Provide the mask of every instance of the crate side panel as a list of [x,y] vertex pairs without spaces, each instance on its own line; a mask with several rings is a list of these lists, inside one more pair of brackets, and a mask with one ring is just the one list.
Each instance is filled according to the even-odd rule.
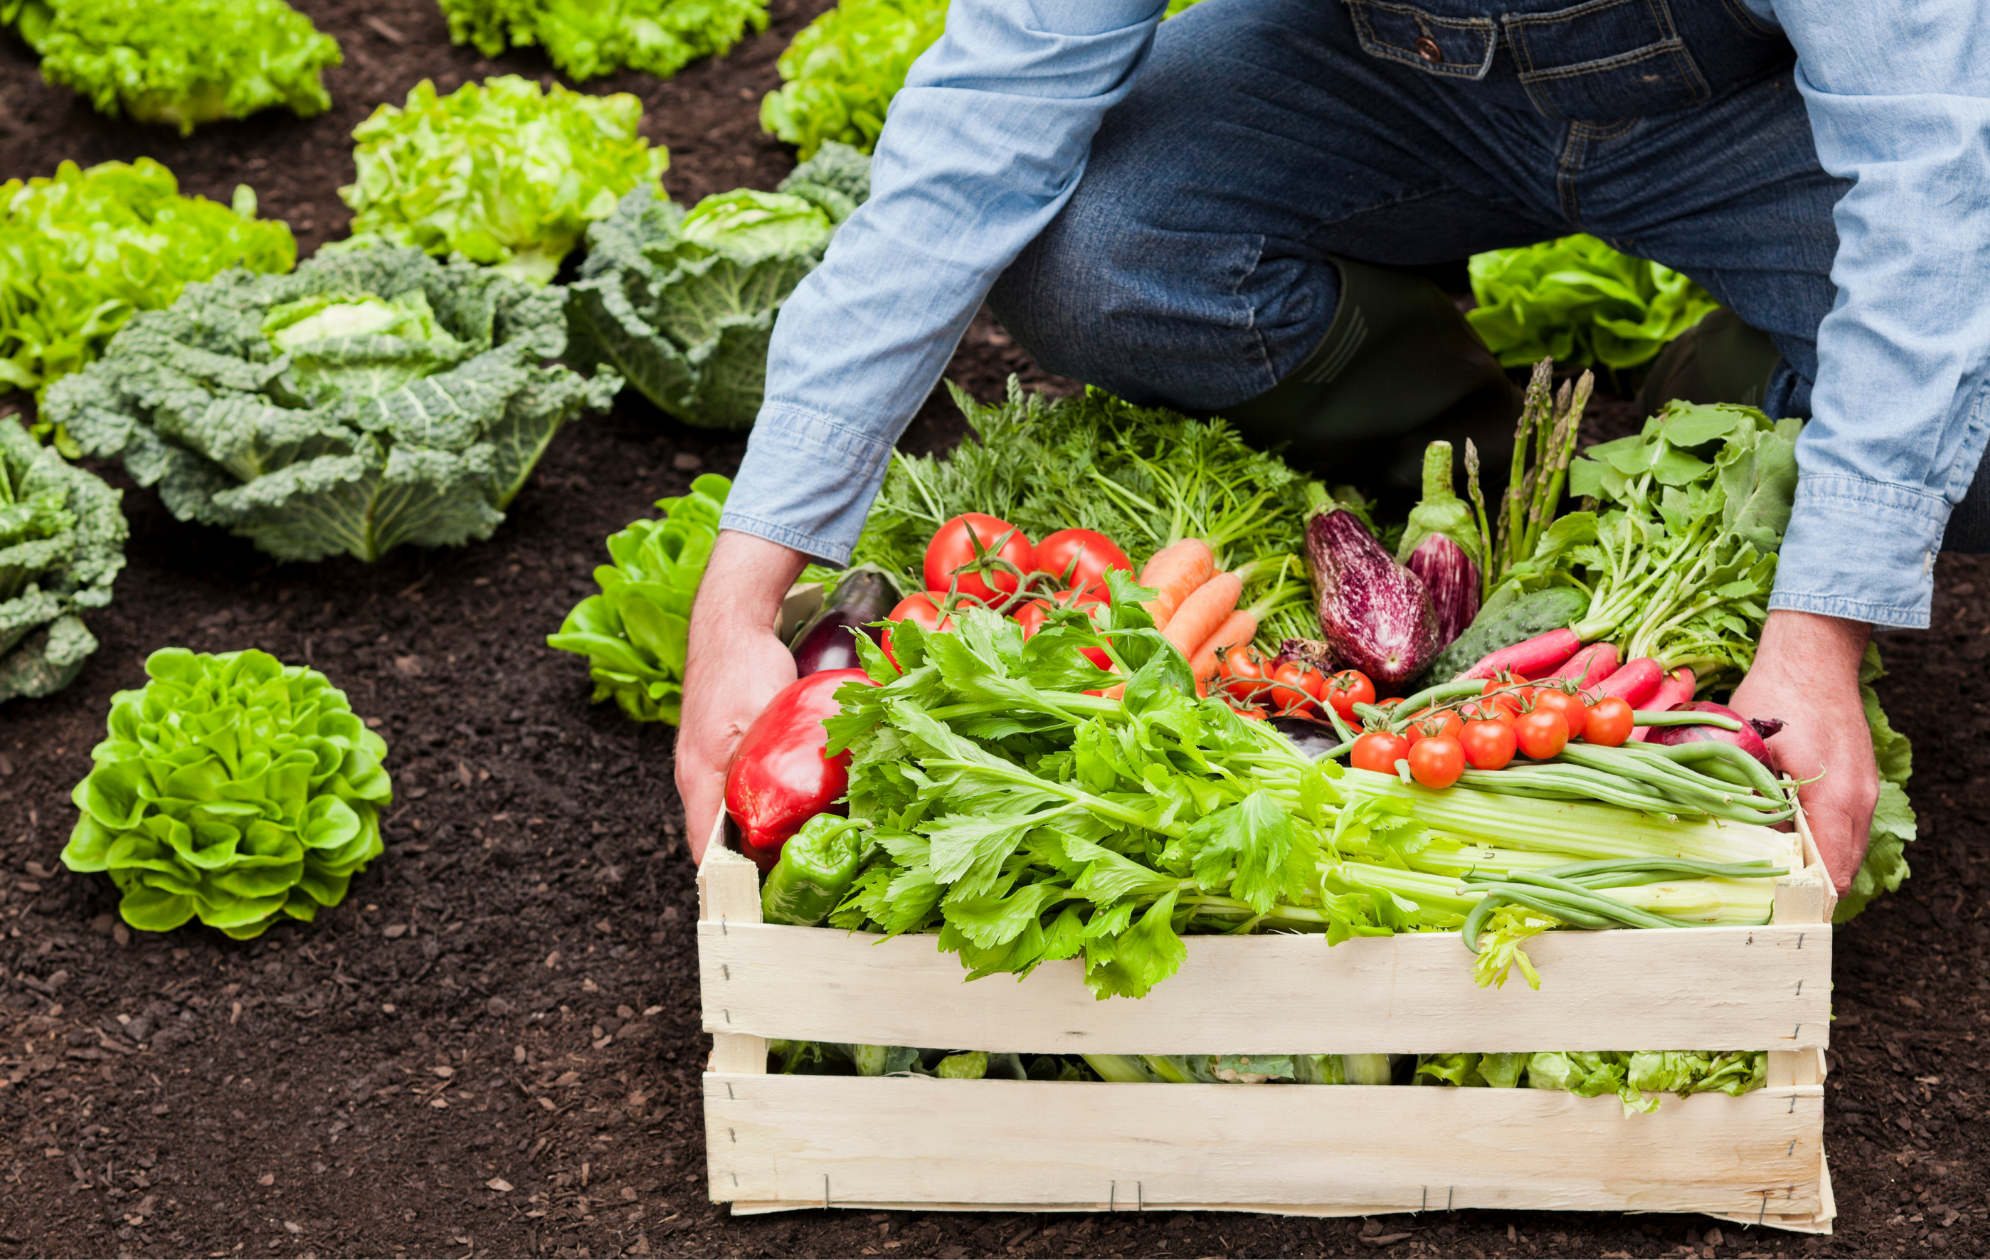
[[1518,1209],[1815,1213],[1821,1211],[1822,1088],[1810,1087],[1665,1100],[1652,1114],[1626,1117],[1614,1099],[1579,1099],[1559,1091],[1293,1086],[1200,1086],[725,1075],[705,1077],[710,1189],[714,1201],[761,1203],[1039,1204],[1086,1211],[1219,1204],[1286,1210],[1302,1204],[1366,1204],[1378,1211],[1449,1207]]
[[1701,1045],[1770,1050],[1803,1049],[1827,1044],[1832,936],[1828,928],[1801,925],[1554,933],[1526,945],[1545,979],[1537,992],[1516,976],[1503,990],[1474,985],[1471,957],[1454,933],[1354,939],[1330,948],[1320,936],[1190,937],[1184,967],[1140,1001],[1097,1001],[1083,985],[1079,962],[1047,963],[1020,983],[1003,975],[966,983],[958,958],[937,952],[933,936],[880,938],[823,929],[703,923],[699,930],[703,1020],[707,1031],[831,1041],[1031,1052],[1215,1053],[1519,1051]]

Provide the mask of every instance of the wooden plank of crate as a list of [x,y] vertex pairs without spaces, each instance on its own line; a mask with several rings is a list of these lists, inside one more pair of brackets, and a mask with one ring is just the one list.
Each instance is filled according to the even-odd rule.
[[937,952],[931,935],[882,939],[833,930],[767,926],[721,930],[708,922],[698,927],[704,1028],[814,1040],[1050,1053],[1139,1053],[1444,1052],[1466,1045],[1481,1051],[1690,1046],[1805,1049],[1826,1043],[1831,934],[1814,926],[1716,927],[1546,934],[1526,943],[1545,980],[1535,992],[1516,976],[1503,990],[1476,986],[1469,954],[1454,933],[1352,939],[1329,948],[1322,936],[1190,937],[1180,972],[1139,1001],[1095,1001],[1075,960],[1045,964],[1020,983],[1004,975],[967,983],[957,957]]
[[[759,927],[762,923],[757,869],[749,858],[725,847],[723,840],[723,815],[697,873],[701,927],[707,923],[725,939],[724,933],[741,926]],[[714,1044],[707,1071],[741,1074],[765,1073],[768,1040],[764,1036],[726,1030],[721,1015],[722,1026],[712,1029]]]
[[1561,1091],[1317,1086],[1157,1085],[713,1074],[705,1078],[711,1198],[759,1206],[968,1205],[1009,1210],[1113,1210],[1219,1206],[1250,1210],[1387,1211],[1459,1208],[1814,1214],[1820,1210],[1821,1087],[1769,1089],[1733,1098],[1718,1094],[1666,1098],[1654,1113],[1626,1117],[1614,1098],[1580,1099]]

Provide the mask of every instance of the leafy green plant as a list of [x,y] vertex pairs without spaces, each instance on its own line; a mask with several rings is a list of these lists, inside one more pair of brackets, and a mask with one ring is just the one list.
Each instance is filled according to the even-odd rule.
[[633,94],[588,95],[555,84],[543,93],[537,81],[502,75],[440,97],[427,79],[410,90],[403,108],[383,104],[354,130],[356,179],[339,194],[354,211],[353,233],[375,233],[438,255],[454,251],[535,284],[550,281],[565,255],[577,246],[589,224],[612,215],[619,199],[638,185],[653,184],[668,165],[667,149],[649,146],[637,132],[643,107]]
[[40,54],[43,78],[89,97],[98,113],[175,126],[184,136],[204,122],[243,117],[280,104],[307,118],[331,106],[320,73],[343,62],[339,43],[281,0],[8,0],[0,5],[0,22],[16,23],[23,39]]
[[542,45],[553,64],[578,81],[628,68],[668,79],[693,59],[724,54],[750,29],[764,32],[768,23],[765,0],[439,0],[454,44],[473,43],[486,57],[498,57],[508,45]]
[[119,507],[120,495],[92,473],[71,465],[32,439],[14,418],[0,418],[0,704],[11,698],[46,696],[66,687],[98,645],[78,613],[110,603],[112,581],[123,566],[128,527]]
[[147,157],[133,163],[107,162],[85,170],[64,161],[54,176],[0,184],[0,386],[38,390],[97,359],[117,331],[137,312],[167,307],[187,285],[236,266],[259,272],[287,272],[295,265],[296,245],[289,227],[281,221],[255,219],[255,194],[245,185],[237,187],[232,208],[199,197],[180,197],[173,172]]
[[[912,63],[943,34],[948,0],[844,0],[798,33],[776,63],[783,85],[761,100],[762,129],[795,146],[804,161],[828,141],[841,141],[867,153],[874,149],[892,99],[903,86]],[[1173,17],[1196,0],[1170,0],[1164,16]]]
[[1877,646],[1869,642],[1861,669],[1860,688],[1880,776],[1879,792],[1870,826],[1866,856],[1849,890],[1838,902],[1832,920],[1840,924],[1858,915],[1874,897],[1894,891],[1911,874],[1904,847],[1917,838],[1917,818],[1904,789],[1912,773],[1912,750],[1909,738],[1895,729],[1885,714],[1872,684],[1885,674]]
[[1466,318],[1504,366],[1524,366],[1549,356],[1565,367],[1598,365],[1621,370],[1646,365],[1669,342],[1719,306],[1703,288],[1686,276],[1652,262],[1622,254],[1591,235],[1576,235],[1540,244],[1479,254],[1470,259],[1469,270],[1477,307]]
[[81,813],[61,858],[79,873],[107,871],[121,892],[120,912],[129,926],[166,932],[196,918],[238,940],[257,936],[284,916],[305,921],[345,898],[351,877],[383,852],[378,814],[393,799],[384,741],[354,714],[345,696],[319,672],[252,650],[212,655],[167,647],[146,659],[147,685],[113,696],[108,738],[92,749],[93,769],[71,794]]
[[547,637],[551,647],[589,657],[594,703],[612,697],[631,719],[676,724],[680,717],[688,623],[692,603],[717,535],[722,509],[732,483],[722,475],[706,474],[693,481],[689,495],[657,501],[664,518],[640,520],[607,539],[613,563],[594,570],[602,594],[588,597],[571,611],[558,632]]
[[707,197],[687,212],[645,184],[623,198],[614,215],[589,229],[589,255],[567,299],[572,345],[568,360],[581,368],[607,362],[662,410],[691,424],[737,430],[751,426],[762,403],[768,342],[781,304],[820,259],[835,228],[868,196],[869,158],[833,141],[769,193],[743,189]]
[[589,379],[549,361],[564,351],[563,295],[460,260],[440,263],[420,251],[376,242],[371,247],[314,257],[289,276],[260,276],[239,270],[188,288],[169,309],[136,316],[97,363],[50,388],[45,411],[93,455],[120,455],[140,485],[159,485],[165,505],[179,518],[228,528],[280,560],[317,560],[343,551],[368,562],[405,543],[437,547],[488,538],[559,428],[584,410],[605,408],[621,383],[611,371]]

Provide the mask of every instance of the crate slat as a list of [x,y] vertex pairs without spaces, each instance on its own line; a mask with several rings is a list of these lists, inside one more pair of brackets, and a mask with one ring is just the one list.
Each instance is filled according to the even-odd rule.
[[700,923],[701,990],[705,1030],[813,1040],[1049,1053],[1353,1053],[1698,1048],[1803,1050],[1827,1044],[1832,934],[1814,925],[1631,930],[1541,935],[1525,946],[1545,977],[1540,991],[1530,990],[1516,972],[1503,990],[1475,986],[1471,958],[1455,933],[1359,938],[1329,947],[1322,936],[1190,937],[1182,970],[1141,1000],[1095,1001],[1075,961],[1046,964],[1021,982],[999,975],[968,983],[957,956],[937,953],[932,936],[884,939],[832,930]]
[[832,1206],[971,1207],[986,1209],[1117,1210],[1200,1207],[1327,1214],[1457,1208],[1716,1212],[1771,1222],[1821,1213],[1821,1086],[1769,1089],[1742,1096],[1665,1097],[1657,1112],[1625,1118],[1615,1098],[1580,1099],[1560,1091],[1322,1086],[1158,1085],[709,1074],[705,1084],[711,1198],[755,1210]]

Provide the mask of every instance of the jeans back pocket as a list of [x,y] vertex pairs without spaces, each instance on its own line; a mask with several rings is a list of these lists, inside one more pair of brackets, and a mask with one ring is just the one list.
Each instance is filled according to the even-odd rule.
[[1444,16],[1414,5],[1378,0],[1345,0],[1363,51],[1372,56],[1398,62],[1432,74],[1475,81],[1484,79],[1492,65],[1498,37],[1497,23],[1491,16]]
[[1500,20],[1522,84],[1536,108],[1546,116],[1582,120],[1607,120],[1674,111],[1709,99],[1711,90],[1687,48],[1665,0],[1588,0],[1581,4],[1548,12],[1507,14]]

